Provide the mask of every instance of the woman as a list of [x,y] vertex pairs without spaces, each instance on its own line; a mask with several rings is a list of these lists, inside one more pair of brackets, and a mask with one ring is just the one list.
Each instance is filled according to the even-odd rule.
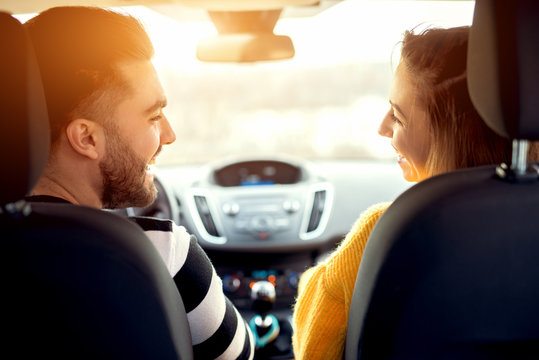
[[[402,42],[401,58],[393,79],[389,96],[390,109],[382,121],[379,130],[380,135],[389,137],[398,155],[398,162],[405,180],[416,182],[441,173],[461,168],[490,164],[511,163],[511,141],[492,132],[478,115],[470,101],[466,81],[466,57],[469,26],[446,29],[429,29],[419,34],[407,31]],[[376,222],[390,204],[375,205],[362,214],[341,244],[326,260],[305,272],[300,281],[299,290],[293,318],[295,332],[293,339],[295,359],[342,359],[350,304],[356,276],[366,242]]]

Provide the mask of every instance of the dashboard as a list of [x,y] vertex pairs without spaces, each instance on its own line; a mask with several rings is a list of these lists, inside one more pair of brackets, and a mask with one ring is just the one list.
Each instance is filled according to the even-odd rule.
[[294,303],[301,274],[326,256],[342,239],[362,212],[374,203],[393,200],[411,185],[403,180],[398,166],[391,163],[371,161],[338,161],[312,162],[294,158],[271,157],[254,159],[248,158],[227,159],[202,166],[177,166],[158,169],[156,181],[159,196],[149,208],[132,208],[126,210],[129,215],[153,216],[170,219],[186,227],[189,232],[197,236],[200,245],[205,249],[222,281],[225,293],[248,321],[255,315],[250,289],[259,281],[268,281],[274,286],[276,295],[271,311],[279,321],[281,332],[269,359],[291,358],[291,310]]
[[332,185],[309,171],[305,166],[277,160],[251,160],[236,162],[212,168],[207,175],[200,180],[197,185],[189,188],[185,196],[185,200],[192,224],[186,224],[197,234],[205,247],[218,250],[263,251],[274,251],[291,250],[292,246],[302,247],[307,240],[315,238],[325,229],[332,208],[333,190]]
[[216,184],[223,187],[273,185],[282,184],[296,184],[302,180],[302,168],[296,165],[276,160],[252,160],[248,161],[241,161],[226,165],[213,171],[213,177]]

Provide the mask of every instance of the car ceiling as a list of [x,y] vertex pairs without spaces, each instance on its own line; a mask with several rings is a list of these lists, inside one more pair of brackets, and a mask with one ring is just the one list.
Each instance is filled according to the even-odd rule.
[[[139,6],[146,6],[156,11],[167,15],[177,20],[188,21],[207,19],[205,11],[203,8],[205,1],[198,1],[201,6],[196,8],[189,5],[197,2],[182,0],[23,0],[0,0],[0,10],[9,12],[13,14],[36,13],[55,6],[80,5],[106,7]],[[282,17],[294,17],[313,16],[341,1],[341,0],[257,0],[234,0],[229,3],[247,3],[270,4],[267,6],[275,6],[275,3],[283,4],[288,3],[292,5],[284,8]],[[227,0],[219,0],[223,3],[230,2]],[[297,5],[300,3],[304,3],[304,5]]]

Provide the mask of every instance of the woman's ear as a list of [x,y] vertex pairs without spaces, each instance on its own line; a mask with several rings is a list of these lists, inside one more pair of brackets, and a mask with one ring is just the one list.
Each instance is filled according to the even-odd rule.
[[100,157],[100,150],[104,144],[100,144],[104,139],[102,127],[94,121],[83,119],[74,119],[66,126],[66,135],[70,145],[75,152],[90,159],[95,160]]

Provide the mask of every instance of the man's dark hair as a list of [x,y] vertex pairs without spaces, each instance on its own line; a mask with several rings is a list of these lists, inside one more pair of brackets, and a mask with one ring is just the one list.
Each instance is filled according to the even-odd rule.
[[34,45],[43,81],[51,125],[51,141],[55,143],[61,131],[72,119],[84,117],[97,121],[105,121],[114,107],[126,94],[130,89],[118,70],[118,64],[131,61],[150,60],[154,53],[152,43],[140,22],[134,17],[110,10],[92,7],[76,7],[57,7],[46,10],[24,24],[27,29]]

